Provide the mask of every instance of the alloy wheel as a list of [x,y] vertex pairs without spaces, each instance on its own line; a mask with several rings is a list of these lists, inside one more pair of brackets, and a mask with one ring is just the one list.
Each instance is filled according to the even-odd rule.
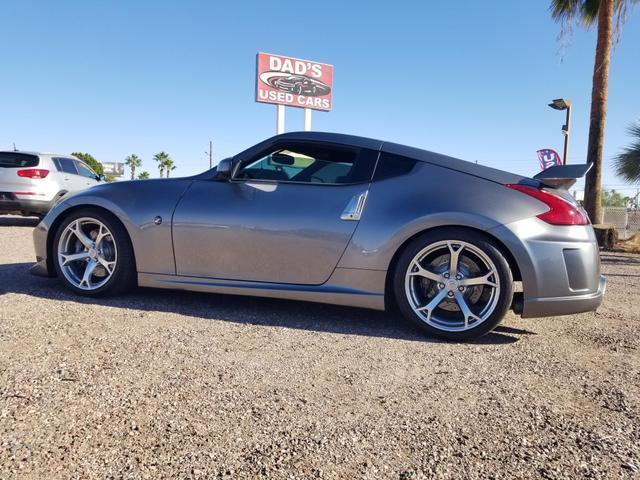
[[57,256],[61,272],[71,284],[80,289],[90,291],[98,289],[106,284],[113,275],[117,260],[117,248],[113,235],[104,223],[94,218],[85,217],[76,219],[68,224],[60,236],[58,244]]
[[419,319],[435,329],[451,332],[460,332],[475,328],[489,318],[497,306],[501,290],[499,273],[494,263],[485,252],[471,243],[455,240],[444,240],[429,245],[416,254],[410,263],[405,275],[405,292],[410,306]]

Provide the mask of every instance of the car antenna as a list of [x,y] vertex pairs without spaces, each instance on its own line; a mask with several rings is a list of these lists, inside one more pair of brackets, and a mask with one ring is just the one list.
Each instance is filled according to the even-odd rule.
[[18,151],[15,145],[15,142],[13,142],[13,148],[14,152],[17,152]]

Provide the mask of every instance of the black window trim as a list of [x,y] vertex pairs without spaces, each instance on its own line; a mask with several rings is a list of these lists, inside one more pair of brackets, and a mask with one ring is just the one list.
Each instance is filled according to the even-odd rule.
[[332,183],[310,182],[286,180],[258,179],[239,179],[234,177],[242,166],[257,160],[265,156],[265,152],[275,151],[280,148],[285,148],[292,145],[316,145],[325,147],[351,150],[357,152],[354,165],[360,161],[361,154],[367,150],[372,150],[362,147],[329,142],[315,141],[293,140],[282,140],[271,144],[250,157],[238,160],[233,167],[231,176],[228,181],[234,183],[253,183],[276,184],[286,184],[307,185],[325,187],[338,187],[368,184],[372,182],[375,170],[380,157],[380,151],[375,152],[377,156],[373,164],[368,180],[356,182],[342,183]]
[[[80,164],[85,167],[91,172],[92,172],[94,176],[93,178],[96,179],[98,178],[98,174],[89,166],[84,162],[81,160],[73,158],[74,162]],[[79,173],[79,172],[77,165],[76,166],[76,170],[78,170],[78,171],[77,175],[81,176],[85,178],[90,178],[92,177],[87,177]]]
[[75,173],[71,172],[67,172],[63,170],[60,172],[72,175],[76,175],[80,176],[79,172],[77,170],[75,163],[78,160],[72,157],[64,157],[58,156],[60,157],[55,157],[60,163],[61,168],[62,166],[61,160],[68,160],[72,162],[76,171]]

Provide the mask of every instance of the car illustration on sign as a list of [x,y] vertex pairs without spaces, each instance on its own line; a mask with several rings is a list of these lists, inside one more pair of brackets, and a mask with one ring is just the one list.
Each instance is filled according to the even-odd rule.
[[271,85],[279,90],[308,96],[316,96],[325,95],[330,92],[330,88],[319,81],[302,75],[276,76]]
[[138,286],[295,299],[383,310],[395,305],[403,315],[427,333],[455,340],[471,340],[496,328],[509,309],[525,318],[570,314],[594,310],[602,303],[606,282],[600,271],[598,246],[588,218],[566,189],[589,169],[586,165],[555,166],[529,178],[396,143],[334,133],[300,132],[274,136],[222,162],[215,168],[193,177],[103,184],[61,199],[34,230],[36,259],[33,274],[58,277],[71,291],[84,296],[113,295]]

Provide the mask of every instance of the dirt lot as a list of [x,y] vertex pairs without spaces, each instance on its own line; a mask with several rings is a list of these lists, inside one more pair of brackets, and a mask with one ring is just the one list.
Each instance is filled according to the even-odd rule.
[[0,478],[399,478],[640,478],[640,256],[603,254],[603,268],[610,282],[605,301],[598,313],[524,321],[510,314],[498,331],[473,344],[446,343],[423,337],[396,316],[370,311],[292,302],[163,291],[141,290],[120,298],[92,301],[66,293],[56,281],[29,276],[32,221],[0,216]]

